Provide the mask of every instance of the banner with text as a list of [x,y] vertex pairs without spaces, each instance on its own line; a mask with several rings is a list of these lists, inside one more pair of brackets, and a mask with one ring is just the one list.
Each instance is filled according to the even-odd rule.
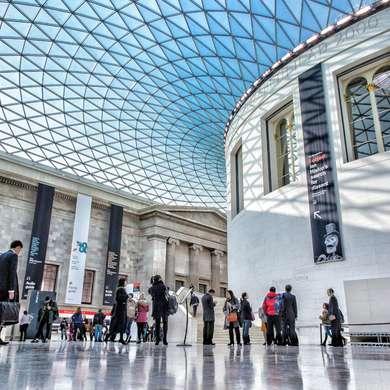
[[117,286],[120,260],[121,238],[122,231],[123,209],[122,207],[115,205],[111,205],[111,211],[109,232],[107,256],[106,262],[105,283],[103,302],[104,305],[112,305],[114,300],[114,294]]
[[301,109],[307,179],[314,260],[317,264],[343,260],[336,195],[332,168],[331,153],[327,125],[325,100],[323,83],[322,66],[319,64],[299,76],[300,103]]
[[27,265],[24,281],[22,298],[26,300],[29,290],[40,290],[43,276],[45,259],[46,255],[50,225],[53,201],[55,191],[54,187],[42,184],[39,184],[38,187],[36,203],[33,222],[31,238],[28,254]]
[[74,224],[71,252],[65,302],[67,304],[74,304],[78,305],[81,303],[85,268],[86,256],[88,249],[88,237],[90,221],[92,198],[89,196],[78,194],[77,199],[76,210]]

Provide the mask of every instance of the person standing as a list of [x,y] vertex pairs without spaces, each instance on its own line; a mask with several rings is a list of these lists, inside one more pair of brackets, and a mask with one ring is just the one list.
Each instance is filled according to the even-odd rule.
[[26,335],[28,327],[31,322],[33,318],[33,316],[29,314],[28,314],[27,310],[25,310],[20,318],[19,322],[20,332],[20,342],[25,342],[26,340]]
[[136,318],[137,312],[137,303],[134,298],[134,296],[131,292],[128,296],[127,305],[127,314],[126,333],[127,337],[126,342],[129,343],[131,339],[131,331],[132,325]]
[[66,319],[64,317],[61,321],[60,326],[61,337],[61,341],[65,340],[66,342],[67,336],[67,332],[68,324]]
[[191,294],[190,305],[192,308],[193,317],[196,317],[198,305],[199,305],[199,299],[194,292],[193,287],[191,289]]
[[295,295],[291,293],[292,289],[292,285],[285,285],[285,292],[282,296],[282,305],[281,312],[283,327],[283,333],[284,343],[292,346],[298,346],[299,343],[295,328],[295,323],[298,314],[297,309],[297,304]]
[[322,313],[319,317],[319,318],[322,322],[322,326],[323,326],[325,332],[325,336],[324,340],[321,344],[322,346],[326,346],[326,344],[328,336],[331,337],[332,337],[331,332],[331,323],[329,320],[329,304],[327,303],[323,303],[323,308]]
[[216,345],[213,342],[214,327],[215,319],[215,308],[216,304],[213,299],[215,293],[215,289],[210,289],[207,293],[203,295],[201,302],[202,302],[204,327],[203,328],[203,345]]
[[[47,295],[38,314],[38,329],[36,334],[32,342],[33,343],[38,342],[40,338],[44,344],[47,339],[51,339],[51,327],[55,319],[58,318],[58,310],[56,302]],[[44,337],[43,330],[46,326],[46,334]]]
[[[19,292],[17,271],[18,261],[18,257],[23,247],[22,242],[18,240],[12,242],[8,251],[0,255],[0,302],[9,301],[19,302]],[[6,345],[9,343],[2,340],[1,337],[2,326],[0,323],[0,345]]]
[[338,301],[336,297],[332,288],[327,289],[327,295],[329,296],[329,300],[328,309],[329,319],[331,326],[332,341],[331,345],[334,347],[343,347],[343,338],[341,334],[341,327],[342,317],[341,312],[339,308]]
[[137,344],[141,343],[141,339],[144,343],[146,339],[145,332],[145,328],[147,324],[148,315],[149,309],[149,305],[145,297],[144,293],[141,293],[137,304],[137,314],[136,318],[137,326]]
[[[279,316],[280,304],[280,294],[276,293],[276,287],[270,287],[269,291],[266,296],[263,302],[263,308],[264,312],[267,317],[267,345],[271,345],[274,341],[278,344],[282,344],[280,320]],[[274,335],[274,327],[276,332],[276,338]]]
[[249,345],[250,343],[250,339],[249,332],[250,328],[252,325],[253,318],[253,314],[251,306],[248,300],[249,296],[245,291],[243,294],[242,292],[241,306],[240,310],[241,312],[241,316],[243,323],[243,339],[244,345]]
[[119,343],[126,345],[126,340],[124,340],[124,335],[126,331],[127,313],[127,305],[128,295],[125,288],[126,278],[120,278],[118,282],[118,286],[116,292],[115,303],[112,310],[112,315],[110,327],[109,332],[107,332],[104,341],[106,342],[109,340],[114,342],[118,332],[120,335]]
[[264,310],[262,306],[260,306],[258,310],[258,314],[259,318],[261,321],[261,327],[260,329],[263,335],[264,341],[263,345],[265,346],[267,343],[266,344],[267,336],[267,317],[264,312]]
[[97,313],[94,315],[93,322],[94,333],[95,341],[98,342],[102,342],[102,334],[105,316],[101,309],[99,309]]
[[73,341],[76,341],[77,339],[82,341],[83,339],[83,316],[81,311],[81,307],[77,307],[76,312],[71,316],[72,329]]
[[163,323],[163,344],[168,345],[167,339],[168,325],[168,302],[167,295],[168,293],[167,288],[163,282],[160,275],[156,275],[151,279],[152,285],[149,289],[149,293],[152,297],[152,316],[155,321],[155,336],[156,334],[155,343],[157,345],[159,345],[161,338],[161,320]]
[[240,331],[239,326],[239,319],[238,314],[239,316],[240,305],[239,301],[235,296],[232,290],[228,290],[226,293],[226,300],[223,309],[225,316],[225,323],[226,327],[229,331],[229,340],[230,338],[229,346],[234,345],[234,338],[233,329],[236,336],[237,345],[241,346]]

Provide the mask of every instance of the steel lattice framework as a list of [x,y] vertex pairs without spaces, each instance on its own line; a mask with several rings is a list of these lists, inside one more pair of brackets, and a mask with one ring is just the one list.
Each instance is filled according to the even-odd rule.
[[170,204],[186,204],[224,208],[225,198],[224,127],[229,113],[237,100],[259,75],[289,50],[336,20],[370,2],[349,0],[91,0],[18,0],[0,2],[0,149],[2,153],[19,157],[154,201]]

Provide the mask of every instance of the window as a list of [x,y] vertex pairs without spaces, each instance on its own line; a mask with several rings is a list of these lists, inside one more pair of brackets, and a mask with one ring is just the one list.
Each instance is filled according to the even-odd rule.
[[232,154],[231,163],[231,172],[232,186],[231,190],[232,204],[232,215],[234,216],[238,214],[242,210],[244,205],[243,198],[243,165],[242,146],[240,143],[234,150]]
[[49,264],[45,263],[44,266],[43,278],[41,286],[41,291],[55,292],[56,288],[58,271],[59,265]]
[[175,289],[176,293],[181,287],[184,287],[184,281],[180,280],[175,280]]
[[358,69],[354,71],[352,76],[348,75],[343,78],[344,94],[344,101],[343,108],[344,122],[347,123],[346,136],[347,155],[352,159],[358,159],[378,153],[390,151],[390,65],[386,64],[376,65]]
[[93,288],[94,285],[95,271],[89,270],[85,270],[84,276],[84,280],[82,298],[82,304],[91,304],[92,302]]
[[375,87],[374,90],[375,96],[376,108],[378,112],[378,116],[381,133],[383,140],[384,148],[385,152],[390,150],[390,65],[377,71],[374,76],[373,83]]
[[220,297],[226,297],[227,288],[225,287],[220,287]]
[[205,294],[207,291],[207,284],[201,283],[199,283],[199,292],[203,294]]
[[266,123],[267,131],[267,151],[266,155],[268,160],[268,186],[265,186],[265,192],[271,192],[286,185],[297,180],[298,174],[297,140],[292,102],[290,103],[268,118]]

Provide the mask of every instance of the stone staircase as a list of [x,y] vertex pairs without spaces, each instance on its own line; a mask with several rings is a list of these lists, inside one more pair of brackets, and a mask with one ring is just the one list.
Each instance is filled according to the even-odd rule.
[[[223,330],[224,322],[224,315],[222,311],[225,299],[221,298],[214,298],[214,300],[217,304],[215,308],[215,318],[214,336],[213,340],[217,345],[221,345],[229,343],[229,337],[228,330]],[[251,344],[264,344],[264,338],[262,333],[260,329],[260,321],[257,319],[252,323],[252,327],[250,329],[250,336]],[[202,344],[203,340],[203,323],[202,319],[203,313],[202,306],[200,303],[198,310],[196,318],[197,324],[197,342]],[[242,337],[242,328],[240,328],[241,335]],[[255,311],[255,317],[257,318],[257,314]]]

